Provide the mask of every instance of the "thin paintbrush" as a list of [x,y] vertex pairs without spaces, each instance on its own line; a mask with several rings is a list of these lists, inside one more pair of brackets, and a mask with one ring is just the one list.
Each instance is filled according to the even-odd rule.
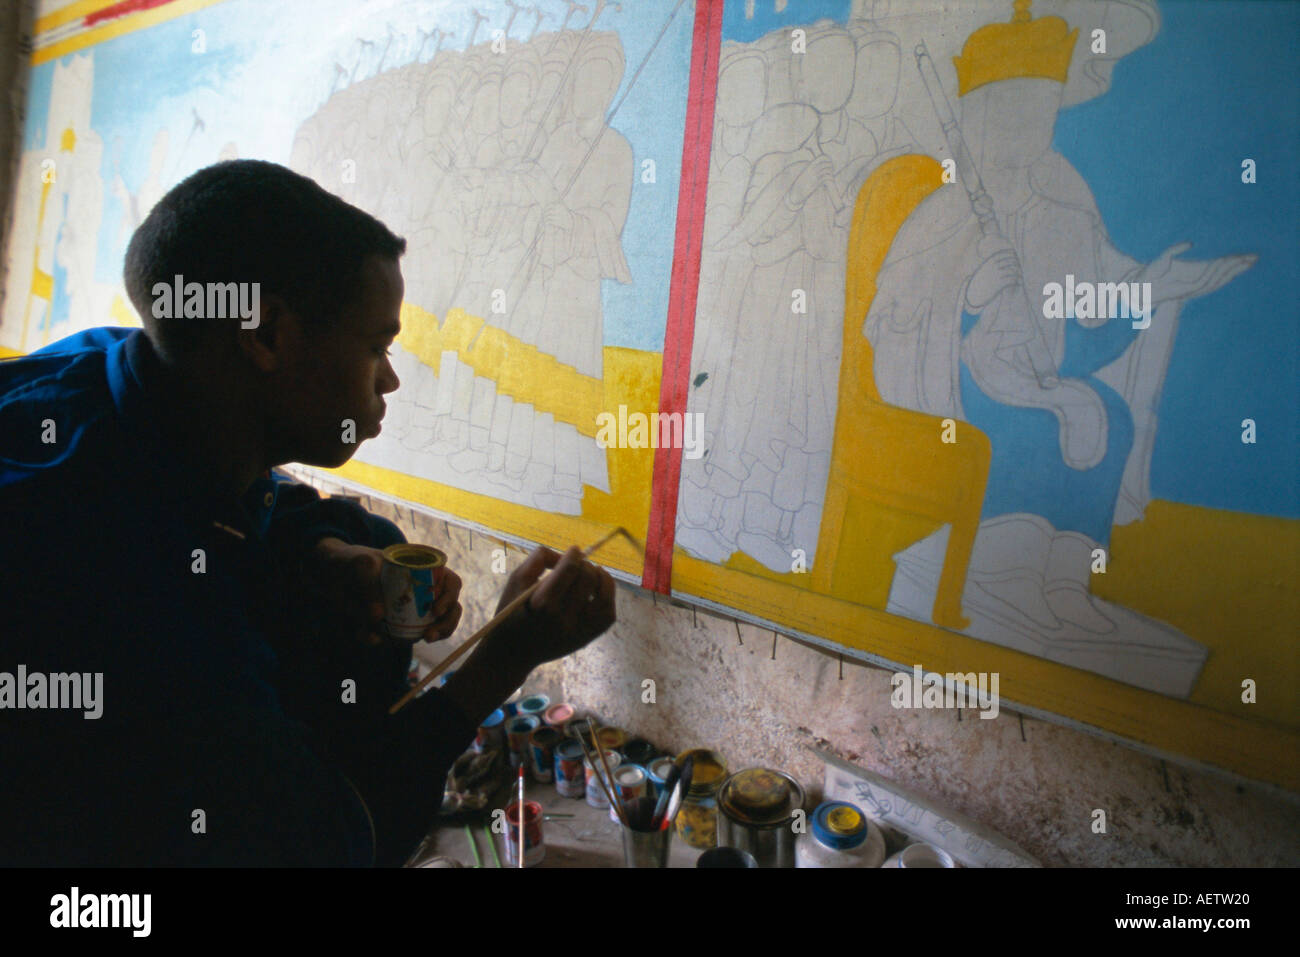
[[591,723],[593,742],[599,755],[606,777],[610,783],[611,795],[614,801],[614,805],[618,818],[623,825],[627,827],[628,821],[622,805],[620,790],[613,778],[600,739],[600,728],[593,717]]
[[[442,674],[462,655],[468,651],[514,613],[531,595],[544,579],[539,579],[502,609],[487,623],[462,644],[392,706],[388,714],[395,714]],[[621,526],[612,530],[581,554],[585,560],[615,537],[621,536],[630,542],[639,550],[643,550],[641,543]]]
[[682,770],[674,763],[665,775],[662,789],[654,809],[650,828],[653,832],[659,830],[663,819],[662,816],[667,809],[670,800],[674,792]]
[[496,847],[495,838],[486,824],[482,824],[482,829],[492,853],[496,868],[501,868],[501,861]]
[[693,758],[688,757],[682,767],[676,790],[671,798],[663,819],[660,825],[660,829],[671,827],[679,810],[681,802],[689,789],[693,778]]
[[518,846],[518,867],[522,869],[524,865],[525,835],[524,825],[525,819],[525,770],[521,762],[518,774],[519,831]]
[[591,766],[594,776],[612,806],[615,802],[611,790],[611,786],[612,782],[607,783],[601,775],[597,766],[597,758],[594,752],[588,750],[587,746],[584,739],[581,734],[577,734],[576,737],[583,751],[584,756]]
[[482,868],[482,863],[478,848],[472,832],[468,824],[464,825],[464,831],[474,858],[474,868]]

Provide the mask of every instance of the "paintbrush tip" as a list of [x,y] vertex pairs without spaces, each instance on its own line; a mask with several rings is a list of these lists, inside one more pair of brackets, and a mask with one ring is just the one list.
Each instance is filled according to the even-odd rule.
[[624,527],[621,526],[616,529],[616,533],[626,539],[640,552],[644,552],[644,545]]

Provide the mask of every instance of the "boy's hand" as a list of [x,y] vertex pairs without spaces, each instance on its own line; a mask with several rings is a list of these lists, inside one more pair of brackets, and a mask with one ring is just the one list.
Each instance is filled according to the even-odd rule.
[[[315,551],[321,582],[332,597],[351,632],[371,644],[378,644],[389,639],[384,624],[384,605],[381,580],[384,553],[379,549],[348,544],[337,538],[326,538],[318,542]],[[458,626],[463,610],[458,600],[462,585],[460,577],[449,568],[444,568],[435,606],[435,620],[418,640],[433,641],[449,638]]]
[[553,569],[527,601],[527,614],[518,614],[520,643],[515,647],[530,667],[565,656],[585,646],[609,628],[616,621],[615,582],[608,572],[583,559],[581,549],[574,545],[562,556],[548,548],[539,545],[509,577],[498,605],[498,612],[540,578],[547,569]]

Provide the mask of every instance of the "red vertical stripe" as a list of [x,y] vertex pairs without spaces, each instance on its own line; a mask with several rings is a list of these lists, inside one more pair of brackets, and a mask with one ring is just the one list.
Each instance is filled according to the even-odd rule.
[[[707,190],[724,0],[697,0],[677,217],[675,244],[663,357],[659,412],[686,414]],[[643,587],[666,594],[670,592],[673,551],[682,448],[658,448],[655,455]]]
[[145,10],[165,5],[174,0],[123,0],[89,14],[83,18],[83,22],[86,27],[93,26],[102,22]]

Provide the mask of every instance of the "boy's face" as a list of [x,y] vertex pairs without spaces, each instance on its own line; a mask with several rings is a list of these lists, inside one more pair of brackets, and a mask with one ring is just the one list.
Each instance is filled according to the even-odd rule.
[[285,393],[286,407],[282,435],[289,439],[288,460],[325,467],[337,467],[352,457],[361,441],[377,436],[386,410],[385,395],[396,390],[400,384],[386,354],[400,330],[400,310],[405,288],[397,260],[372,255],[365,261],[361,274],[361,286],[335,328],[309,332]]

